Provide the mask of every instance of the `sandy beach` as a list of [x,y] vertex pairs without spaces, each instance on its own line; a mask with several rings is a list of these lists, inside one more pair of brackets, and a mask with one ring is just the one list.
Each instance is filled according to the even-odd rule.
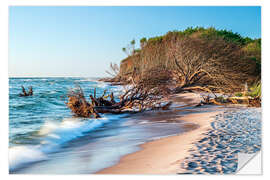
[[[191,124],[188,123],[199,125],[192,130],[182,134],[175,136],[168,137],[149,142],[144,144],[140,146],[141,150],[131,154],[122,157],[119,163],[111,167],[102,170],[96,173],[101,174],[169,174],[184,173],[184,169],[182,169],[180,165],[189,154],[188,150],[194,146],[193,143],[197,141],[202,138],[202,134],[209,130],[212,121],[217,114],[222,111],[215,111],[217,112],[195,113],[189,114],[175,119],[173,120],[179,121],[183,121],[187,122],[187,126]],[[174,106],[175,110],[188,106],[194,106],[200,102],[200,98],[199,94],[191,93],[187,93],[183,94],[179,94],[169,98],[174,101]]]
[[[140,150],[134,153],[126,155],[120,159],[119,163],[115,165],[97,172],[97,174],[191,174],[231,174],[237,172],[238,162],[238,153],[255,153],[260,150],[261,144],[261,108],[248,108],[244,106],[230,106],[226,107],[220,106],[210,106],[194,108],[201,100],[199,93],[185,93],[171,96],[169,99],[173,101],[172,111],[156,116],[153,114],[141,115],[141,118],[150,119],[168,119],[168,121],[184,121],[190,131],[173,136],[163,138],[145,143],[140,146]],[[182,115],[175,116],[177,113]]]

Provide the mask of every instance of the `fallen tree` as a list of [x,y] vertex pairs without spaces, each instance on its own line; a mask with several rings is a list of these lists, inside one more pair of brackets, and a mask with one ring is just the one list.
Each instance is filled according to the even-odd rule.
[[81,87],[79,86],[68,93],[68,102],[66,102],[67,107],[70,108],[74,115],[81,117],[90,117],[99,118],[101,117],[100,113],[108,113],[117,114],[127,112],[139,112],[143,111],[147,109],[160,109],[164,110],[168,109],[172,102],[162,103],[162,97],[158,88],[151,88],[153,89],[146,88],[142,85],[135,85],[126,90],[119,98],[119,102],[116,102],[113,92],[106,95],[107,91],[105,89],[102,96],[96,98],[96,90],[95,88],[94,93],[89,95],[90,102],[87,100]]

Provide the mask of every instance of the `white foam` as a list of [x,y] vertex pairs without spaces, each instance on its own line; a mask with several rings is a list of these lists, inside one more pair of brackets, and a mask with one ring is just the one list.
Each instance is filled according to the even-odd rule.
[[14,170],[21,167],[25,164],[48,159],[47,158],[47,156],[35,147],[33,146],[17,146],[9,148],[9,164],[10,170]]
[[96,81],[92,79],[94,78],[83,78],[85,79],[75,80],[75,82],[91,82]]
[[98,82],[98,84],[96,86],[100,88],[104,89],[109,85],[107,83],[103,82]]
[[50,121],[46,122],[40,131],[40,134],[45,135],[43,144],[47,144],[46,148],[43,148],[42,151],[47,153],[55,150],[55,145],[60,145],[76,138],[83,136],[85,132],[86,132],[92,131],[100,127],[106,123],[110,121],[111,120],[107,118],[93,119],[89,120],[81,121],[75,118],[68,118],[59,123],[52,122]]
[[17,146],[9,148],[9,160],[10,170],[15,170],[21,167],[26,164],[43,160],[47,159],[46,153],[56,152],[62,144],[82,136],[87,132],[93,131],[107,123],[113,120],[117,119],[121,117],[121,115],[117,116],[113,115],[115,116],[108,118],[103,118],[86,120],[82,120],[78,118],[69,118],[65,119],[61,122],[55,122],[49,121],[45,122],[38,134],[44,137],[40,145],[32,146]]

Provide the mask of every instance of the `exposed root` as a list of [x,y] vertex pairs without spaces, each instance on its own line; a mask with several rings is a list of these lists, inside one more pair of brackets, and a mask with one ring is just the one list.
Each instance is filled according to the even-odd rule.
[[120,96],[120,101],[118,102],[115,101],[115,98],[113,93],[106,95],[106,89],[101,97],[96,97],[96,90],[94,90],[94,95],[89,95],[91,102],[87,101],[81,88],[78,85],[78,88],[72,91],[68,95],[68,101],[66,104],[76,116],[83,117],[92,117],[99,118],[101,113],[108,113],[117,114],[127,112],[139,112],[148,109],[158,109],[167,110],[173,102],[169,102],[164,105],[161,105],[162,96],[159,95],[158,89],[148,89],[141,86],[135,86],[127,90],[124,94]]
[[21,85],[22,89],[22,93],[19,94],[19,96],[32,96],[33,94],[33,90],[31,85],[29,88],[28,94],[26,91],[23,85],[22,87]]

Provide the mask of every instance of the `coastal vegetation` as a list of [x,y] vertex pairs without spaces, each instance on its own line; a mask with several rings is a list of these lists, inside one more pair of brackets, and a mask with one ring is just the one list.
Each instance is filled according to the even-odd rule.
[[246,86],[250,87],[247,93],[243,95],[249,98],[260,98],[261,60],[261,39],[252,39],[248,37],[242,37],[240,34],[225,30],[218,30],[212,27],[210,28],[197,27],[193,28],[191,27],[181,31],[171,31],[162,36],[153,37],[148,39],[144,37],[140,40],[140,49],[135,50],[134,46],[135,42],[134,39],[130,44],[134,45],[132,53],[129,53],[127,58],[123,59],[120,64],[119,72],[115,77],[106,80],[113,83],[130,84],[143,84],[150,87],[164,87],[172,93],[182,92],[188,90],[196,90],[226,94],[230,94],[231,97],[235,94],[242,94],[246,91]]
[[[113,85],[126,84],[130,85],[119,98],[119,102],[115,102],[113,94],[105,96],[106,92],[101,96],[97,98],[95,94],[90,95],[91,102],[88,102],[84,96],[83,91],[78,87],[79,91],[72,91],[68,96],[68,100],[67,105],[75,115],[86,117],[93,116],[97,118],[100,117],[99,113],[120,113],[130,111],[134,112],[134,109],[141,111],[148,109],[166,109],[170,106],[171,102],[161,106],[163,97],[173,93],[179,93],[187,91],[204,91],[208,93],[198,105],[211,104],[221,105],[228,104],[246,104],[250,106],[261,106],[261,84],[260,80],[261,68],[261,39],[252,39],[227,30],[218,30],[214,28],[207,28],[197,27],[195,28],[188,28],[183,31],[173,31],[169,32],[163,36],[159,36],[147,39],[145,37],[140,40],[140,49],[135,49],[135,40],[132,40],[127,46],[122,49],[128,57],[121,61],[120,67],[116,64],[110,63],[110,71],[105,71],[113,77],[100,80],[111,82]],[[215,95],[210,97],[210,94]]]
[[195,28],[188,28],[183,31],[173,31],[169,32],[163,36],[154,37],[147,40],[146,38],[141,38],[141,49],[136,54],[132,54],[122,61],[120,65],[120,72],[116,78],[122,81],[128,81],[132,75],[134,81],[141,79],[149,70],[157,68],[163,68],[171,72],[179,87],[185,87],[199,85],[214,90],[219,90],[225,92],[242,91],[246,82],[250,85],[255,83],[256,80],[260,79],[261,55],[261,40],[257,39],[245,38],[236,33],[224,30],[217,30],[214,28],[205,28],[197,27]]

